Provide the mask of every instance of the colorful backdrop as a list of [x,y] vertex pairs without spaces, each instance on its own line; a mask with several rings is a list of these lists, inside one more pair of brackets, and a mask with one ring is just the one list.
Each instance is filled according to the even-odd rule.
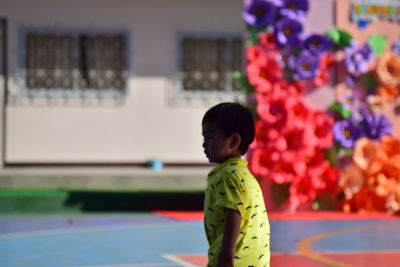
[[[270,209],[296,210],[303,209],[338,209],[348,212],[369,212],[382,211],[390,213],[400,213],[400,129],[399,125],[400,57],[400,1],[355,0],[336,1],[336,26],[325,32],[309,32],[304,26],[304,20],[310,8],[310,2],[306,0],[252,0],[244,2],[243,19],[247,26],[246,71],[236,73],[236,78],[240,80],[247,95],[247,102],[256,116],[256,138],[248,154],[249,166],[261,182]],[[330,104],[325,108],[307,100],[307,96],[327,84],[334,90]]]

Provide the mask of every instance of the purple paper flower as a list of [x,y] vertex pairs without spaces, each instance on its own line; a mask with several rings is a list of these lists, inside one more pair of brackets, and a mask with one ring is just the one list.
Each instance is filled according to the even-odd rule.
[[346,58],[345,58],[344,62],[347,69],[349,73],[357,76],[359,75],[367,72],[369,68],[368,66],[370,61],[374,58],[373,50],[371,48],[368,44],[363,45],[362,47],[358,48],[353,44],[352,46],[345,49]]
[[335,122],[333,128],[333,132],[335,141],[345,148],[353,148],[356,141],[360,136],[360,131],[356,125],[355,125],[351,120],[348,119]]
[[321,55],[328,51],[333,47],[333,43],[330,38],[327,37],[323,35],[315,34],[311,35],[305,39],[304,44],[304,48],[308,50],[312,53],[316,55]]
[[400,39],[398,40],[397,40],[394,42],[393,43],[391,47],[391,49],[393,52],[399,56],[400,56]]
[[362,131],[363,135],[371,139],[378,140],[383,136],[389,134],[391,134],[393,128],[386,116],[379,114],[375,114],[371,112],[369,112],[364,114],[363,119],[360,124],[360,127]]
[[289,57],[288,61],[288,65],[289,67],[293,72],[293,77],[295,80],[304,79],[309,79],[314,78],[319,67],[319,63],[320,61],[318,56],[312,54],[308,51],[307,50],[303,50],[298,56],[293,55]]
[[309,7],[309,1],[307,0],[276,0],[275,2],[278,8],[279,6],[280,10],[281,11],[279,11],[281,15],[286,16],[293,19],[303,19],[308,11]]
[[371,113],[365,104],[358,104],[360,105],[354,106],[351,109],[351,118],[354,122],[359,123],[363,120],[366,115],[366,114]]
[[292,47],[297,48],[299,47],[301,43],[300,36],[303,30],[303,26],[299,21],[283,17],[283,18],[278,21],[275,26],[275,31],[276,37],[278,44],[282,47],[287,45]]
[[356,101],[356,97],[354,93],[351,91],[349,90],[344,93],[342,98],[340,102],[340,103],[344,109],[351,110],[354,105]]
[[270,2],[263,0],[252,0],[247,3],[242,14],[244,21],[249,25],[260,29],[266,26],[273,24],[276,20],[277,10],[276,6]]

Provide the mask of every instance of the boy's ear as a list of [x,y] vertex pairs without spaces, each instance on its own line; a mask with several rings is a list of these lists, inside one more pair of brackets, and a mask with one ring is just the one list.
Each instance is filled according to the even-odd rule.
[[240,145],[241,141],[241,136],[239,134],[235,133],[234,132],[231,136],[230,148],[233,149],[238,149]]

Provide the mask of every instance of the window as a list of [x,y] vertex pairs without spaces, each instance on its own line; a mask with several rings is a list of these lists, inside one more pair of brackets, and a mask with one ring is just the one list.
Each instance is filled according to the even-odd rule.
[[206,94],[219,93],[223,94],[228,92],[233,93],[241,91],[238,81],[233,79],[233,71],[242,71],[242,52],[243,44],[240,36],[230,37],[199,37],[185,36],[180,41],[180,55],[179,64],[180,72],[179,83],[180,91],[184,94]]
[[84,33],[74,34],[68,34],[27,32],[25,42],[25,87],[29,92],[42,91],[48,91],[57,90],[82,93],[84,91],[107,92],[122,92],[125,87],[124,75],[125,65],[125,37],[121,34],[88,34]]

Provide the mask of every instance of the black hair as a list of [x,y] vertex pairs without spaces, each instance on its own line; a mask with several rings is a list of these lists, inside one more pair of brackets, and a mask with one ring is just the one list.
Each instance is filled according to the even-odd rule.
[[239,134],[241,138],[241,142],[239,148],[240,152],[244,155],[247,151],[249,146],[253,141],[255,136],[255,131],[254,120],[251,111],[247,108],[237,103],[225,102],[226,103],[221,103],[214,106],[207,111],[203,117],[202,124],[206,123],[216,123],[218,127],[222,130],[225,136],[229,136],[235,133]]

